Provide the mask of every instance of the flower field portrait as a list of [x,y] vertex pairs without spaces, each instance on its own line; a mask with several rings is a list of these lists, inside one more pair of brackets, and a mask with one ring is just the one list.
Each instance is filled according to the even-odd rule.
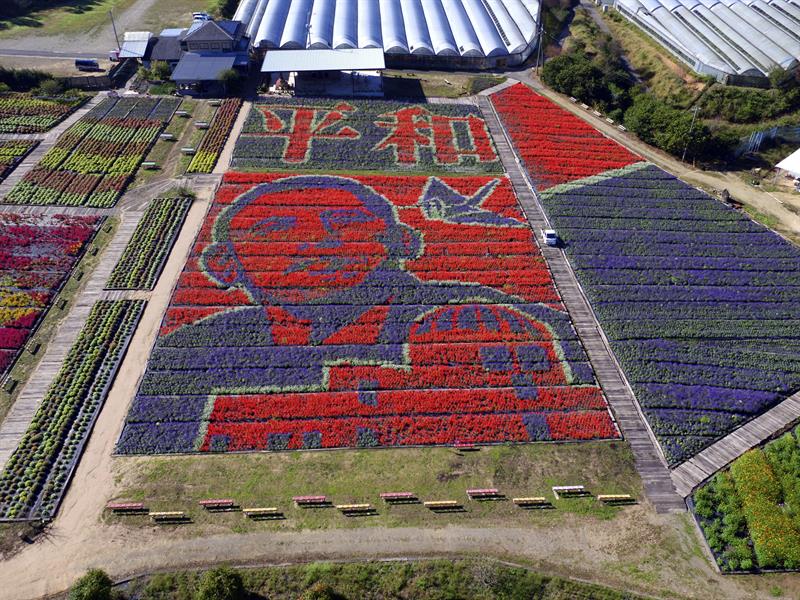
[[0,133],[37,133],[44,132],[55,126],[86,101],[87,96],[56,98],[50,98],[36,97],[29,94],[7,92],[0,94]]
[[117,446],[118,454],[240,451],[604,439],[619,436],[593,372],[507,178],[480,176],[464,178],[258,174],[228,172],[176,286],[142,381]]
[[87,244],[93,237],[102,220],[98,217],[73,217],[61,215],[26,215],[11,213],[0,213],[0,376],[4,376],[49,307],[65,280],[82,254]]
[[33,151],[38,144],[38,141],[22,140],[8,140],[4,141],[0,141],[0,183],[20,164],[29,153]]
[[282,99],[262,100],[252,108],[236,144],[231,165],[235,170],[295,169],[334,170],[371,170],[434,171],[476,173],[502,173],[502,167],[485,123],[477,107],[463,104],[414,104],[380,101],[344,101],[316,99]]

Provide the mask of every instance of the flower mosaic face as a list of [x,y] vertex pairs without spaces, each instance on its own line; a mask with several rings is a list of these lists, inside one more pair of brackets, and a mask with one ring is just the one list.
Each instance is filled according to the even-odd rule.
[[457,178],[256,174],[228,173],[177,285],[139,391],[117,446],[120,453],[269,450],[607,438],[618,435],[589,364],[507,179],[482,176]]

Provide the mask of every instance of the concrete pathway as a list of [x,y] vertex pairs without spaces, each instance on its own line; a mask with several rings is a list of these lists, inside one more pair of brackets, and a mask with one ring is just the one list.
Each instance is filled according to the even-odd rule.
[[[659,513],[686,509],[685,502],[676,494],[667,466],[641,413],[632,391],[601,330],[598,322],[562,250],[542,245],[542,252],[548,264],[557,288],[572,319],[577,333],[583,343],[599,382],[610,404],[620,430],[631,446],[634,455],[636,468],[642,478],[646,495]],[[488,97],[480,95],[479,103],[499,154],[528,220],[537,236],[541,230],[549,227],[549,222],[525,175]]]
[[728,465],[747,451],[791,427],[800,417],[800,391],[766,412],[745,424],[675,468],[671,474],[678,493],[685,497],[689,496],[697,486]]

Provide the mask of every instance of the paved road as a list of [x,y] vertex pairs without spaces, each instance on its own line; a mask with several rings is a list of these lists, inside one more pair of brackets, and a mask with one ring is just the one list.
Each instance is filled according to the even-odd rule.
[[0,56],[30,57],[41,58],[52,58],[73,59],[86,58],[107,59],[109,54],[93,53],[71,52],[43,51],[41,50],[25,50],[4,48],[0,48]]

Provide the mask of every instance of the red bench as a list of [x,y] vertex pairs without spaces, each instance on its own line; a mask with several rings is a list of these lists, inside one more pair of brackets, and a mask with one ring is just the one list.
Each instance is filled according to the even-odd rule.
[[238,507],[233,499],[208,499],[202,500],[197,503],[208,511],[215,511],[234,510]]
[[502,497],[497,488],[481,488],[479,489],[467,489],[466,492],[470,499],[494,499]]
[[387,503],[401,504],[402,503],[418,503],[419,501],[417,495],[412,492],[391,492],[387,493],[381,493],[379,497]]
[[295,496],[292,498],[296,505],[301,507],[310,506],[320,506],[330,504],[326,496],[322,495],[310,495],[306,496]]
[[106,505],[106,509],[111,511],[116,514],[143,514],[148,512],[148,508],[142,502],[111,502]]

